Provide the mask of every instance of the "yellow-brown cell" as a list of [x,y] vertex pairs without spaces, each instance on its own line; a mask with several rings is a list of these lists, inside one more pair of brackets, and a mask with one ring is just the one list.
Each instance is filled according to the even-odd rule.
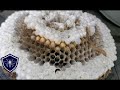
[[32,40],[35,40],[35,36],[33,34],[31,37]]
[[65,48],[65,51],[70,51],[70,49],[67,45]]
[[40,42],[41,43],[45,43],[46,39],[43,37],[41,37]]
[[56,51],[60,51],[60,47],[58,45],[55,49]]
[[75,45],[73,44],[69,44],[70,49],[71,48],[75,48]]
[[55,48],[55,42],[53,40],[50,45],[50,48]]
[[54,43],[57,45],[61,45],[59,44],[62,42],[58,41]]
[[39,41],[40,40],[40,36],[36,36],[36,41]]
[[66,45],[63,41],[60,45],[61,48],[64,48]]
[[50,45],[50,40],[46,40],[45,45],[48,46]]

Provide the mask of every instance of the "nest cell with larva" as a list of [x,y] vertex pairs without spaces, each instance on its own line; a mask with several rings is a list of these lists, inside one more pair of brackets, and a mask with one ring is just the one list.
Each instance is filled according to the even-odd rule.
[[[9,16],[6,20],[6,21],[1,24],[0,31],[1,31],[0,36],[0,42],[1,42],[0,46],[1,48],[0,53],[1,57],[7,54],[7,53],[11,53],[14,54],[20,58],[20,59],[16,72],[18,74],[17,79],[96,79],[103,75],[104,74],[114,66],[113,62],[117,59],[116,54],[116,49],[115,44],[113,38],[110,33],[110,31],[104,23],[103,23],[95,16],[86,12],[78,11],[18,11]],[[55,72],[56,68],[60,72]]]

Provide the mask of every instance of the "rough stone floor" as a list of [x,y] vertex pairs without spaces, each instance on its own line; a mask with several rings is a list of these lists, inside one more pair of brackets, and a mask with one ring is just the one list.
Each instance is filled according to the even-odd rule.
[[[95,15],[103,21],[108,27],[111,31],[111,33],[113,37],[115,40],[116,45],[117,49],[117,59],[118,57],[117,61],[113,62],[115,63],[115,65],[112,69],[112,73],[110,74],[109,75],[106,79],[107,80],[119,80],[120,78],[120,27],[117,26],[104,17],[99,11],[94,11],[90,10],[92,11],[84,10],[85,11],[86,11]],[[4,23],[4,21],[10,14],[14,12],[15,11],[9,10],[2,10],[4,11],[0,11],[0,26],[3,21]]]

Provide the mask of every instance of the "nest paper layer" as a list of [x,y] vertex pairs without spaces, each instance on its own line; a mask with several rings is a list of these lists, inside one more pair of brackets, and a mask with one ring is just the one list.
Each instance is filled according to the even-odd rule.
[[[117,59],[116,54],[116,49],[115,44],[113,38],[110,33],[110,31],[105,24],[100,21],[99,19],[92,15],[88,13],[82,13],[82,11],[70,11],[72,12],[66,11],[50,11],[52,12],[46,11],[21,11],[13,13],[10,17],[9,15],[5,22],[1,24],[0,31],[1,31],[0,36],[0,46],[1,48],[0,53],[0,57],[2,57],[10,53],[15,55],[16,56],[20,58],[19,63],[17,68],[16,71],[18,75],[17,79],[96,79],[103,75],[106,71],[110,69],[114,66],[113,62]],[[62,71],[55,73],[55,71],[56,67],[51,66],[48,62],[44,63],[44,59],[48,60],[49,59],[53,60],[51,59],[57,58],[56,53],[56,46],[60,48],[61,49],[63,49],[64,53],[57,48],[58,51],[60,55],[64,55],[62,57],[58,57],[59,59],[65,61],[67,57],[69,63],[79,58],[80,62],[76,62],[64,71]],[[102,43],[98,43],[97,47],[100,48],[105,51],[106,55],[105,57],[104,54],[105,53],[97,55],[96,50],[95,52],[93,48],[89,48],[86,50],[87,45],[88,47],[90,42],[86,42],[85,46],[83,42],[83,47],[85,47],[84,51],[79,51],[82,50],[79,45],[84,41],[83,38],[86,40],[85,38],[89,36],[92,37],[96,32],[95,26],[99,26],[99,30],[101,38],[98,41]],[[24,43],[26,47],[30,49],[32,51],[30,52],[23,50],[20,48],[21,44],[20,42]],[[29,61],[30,57],[30,53],[37,55],[37,59],[33,62]],[[40,49],[44,49],[37,46],[45,44],[46,41],[46,45],[50,43],[50,45],[44,47],[45,49],[46,50],[42,50]],[[70,56],[66,55],[65,54],[66,46],[68,46],[70,50],[68,50],[68,55],[70,52]],[[75,42],[74,46],[75,44],[75,49],[74,47],[71,51],[71,42]],[[86,27],[89,27],[90,32],[89,35],[86,31]],[[30,41],[33,35],[36,39],[32,41]],[[80,56],[85,57],[84,60],[80,60]],[[34,64],[39,62],[42,57],[43,60],[38,64]],[[48,51],[51,55],[47,57]],[[82,56],[80,52],[82,52],[85,54]],[[83,61],[85,61],[85,65],[82,65]],[[56,66],[60,63],[55,63],[55,66]],[[92,57],[91,55],[95,56],[94,58],[90,58]],[[28,42],[28,46],[25,42],[24,41]],[[44,52],[37,53],[40,51],[44,51]],[[40,65],[40,64],[44,64],[45,65],[41,66]],[[70,38],[67,38],[69,34]],[[49,42],[47,42],[47,40],[48,38]],[[54,40],[54,44],[51,44],[53,42]],[[89,50],[90,52],[92,54],[89,54]],[[77,21],[77,23],[73,23]],[[38,48],[34,48],[34,46],[36,47]],[[67,30],[66,28],[67,25]],[[94,43],[93,41],[92,44]],[[65,46],[65,51],[64,49]],[[63,63],[64,64],[67,62]]]

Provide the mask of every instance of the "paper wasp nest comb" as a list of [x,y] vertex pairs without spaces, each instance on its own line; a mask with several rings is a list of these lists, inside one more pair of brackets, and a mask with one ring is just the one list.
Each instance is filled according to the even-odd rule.
[[[3,54],[1,50],[2,55],[6,54],[7,53],[13,53],[21,58],[17,68],[16,71],[18,74],[18,79],[24,79],[28,78],[33,79],[44,79],[42,78],[53,79],[65,79],[63,78],[70,79],[81,79],[79,78],[86,79],[96,79],[103,75],[105,72],[113,67],[113,61],[117,60],[116,59],[116,49],[113,38],[110,34],[110,31],[99,19],[92,15],[88,13],[80,11],[18,11],[20,12],[16,12],[10,16],[9,16],[7,20],[2,24],[1,29],[4,28],[5,32],[9,34],[10,34],[8,40],[7,39],[3,39],[3,40],[7,40],[4,44],[9,42],[10,43],[7,47],[9,47],[8,51],[4,53]],[[68,68],[66,70],[55,73],[55,71],[56,67],[62,70],[66,68]],[[9,30],[5,30],[9,25]],[[14,44],[14,50],[12,50],[13,48],[12,48]],[[4,47],[5,49],[5,46],[0,46]]]
[[[26,18],[25,18],[24,22],[27,26],[23,31],[21,34],[22,49],[23,48],[27,49],[32,53],[30,59],[31,61],[32,59],[35,63],[39,63],[41,65],[45,63],[45,62],[49,62],[51,64],[49,65],[54,65],[57,67],[62,68],[62,67],[67,65],[68,64],[72,64],[76,61],[81,61],[79,62],[85,63],[85,61],[87,61],[102,53],[103,54],[106,56],[106,52],[103,50],[102,49],[102,39],[99,30],[99,26],[96,25],[92,26],[86,25],[85,27],[81,27],[80,20],[81,12],[76,12],[78,13],[72,12],[66,12],[66,13],[58,11],[59,12],[55,12],[51,11],[52,12],[42,12],[37,16],[30,15]],[[30,19],[34,18],[34,22]],[[39,24],[38,22],[39,20]]]

